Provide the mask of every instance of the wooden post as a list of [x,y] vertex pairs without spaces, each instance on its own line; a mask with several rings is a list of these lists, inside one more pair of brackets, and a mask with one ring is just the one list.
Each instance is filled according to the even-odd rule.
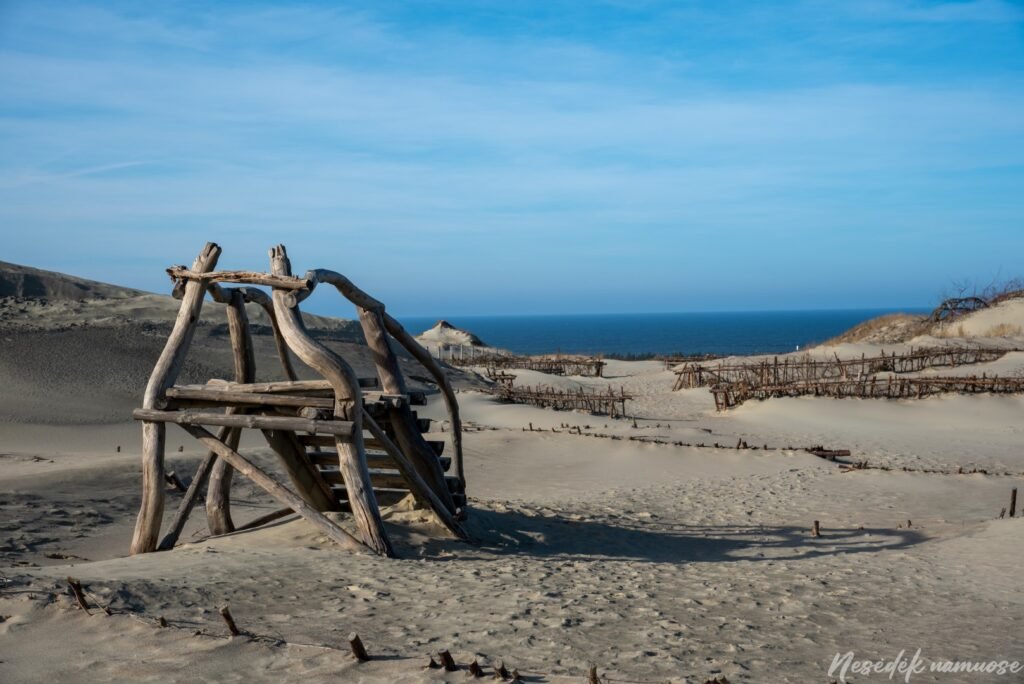
[[439,651],[439,658],[443,667],[446,671],[451,672],[458,670],[458,667],[453,658],[448,650]]
[[1017,492],[1017,487],[1014,487],[1011,491],[1011,495],[1009,511],[1009,517],[1012,518],[1014,517],[1016,512]]
[[[143,439],[142,453],[143,487],[141,502],[130,551],[133,554],[155,551],[158,542],[164,507],[164,490],[163,486],[166,427],[164,423],[147,423],[142,426]],[[152,409],[157,407],[165,392],[175,381],[193,338],[201,309],[207,284],[201,280],[189,280],[185,285],[181,305],[171,333],[149,379],[143,399],[143,408]],[[220,246],[208,242],[193,264],[192,272],[205,272],[213,270],[221,253]]]
[[812,537],[820,537],[820,526],[818,520],[814,520],[812,528]]
[[[226,310],[233,356],[235,381],[241,383],[250,383],[255,381],[255,357],[248,319],[244,306],[244,293],[236,289],[227,294]],[[234,530],[234,525],[230,515],[230,492],[232,477],[232,469],[223,459],[215,459],[210,472],[205,503],[208,526],[212,534],[225,534]],[[241,435],[241,430],[236,428],[226,433],[222,431],[218,436],[231,448],[237,450]],[[227,413],[235,412],[228,408]]]
[[[419,431],[409,405],[404,403],[391,405],[388,410],[392,428],[399,446],[425,483],[451,513],[455,514],[455,505],[444,479],[444,472],[438,459]],[[373,356],[382,390],[388,394],[407,395],[407,388],[396,357],[389,344],[384,326],[382,310],[371,310],[359,306],[359,316],[367,343]]]
[[[286,342],[296,356],[330,382],[335,394],[335,417],[353,421],[354,428],[351,440],[336,438],[340,472],[345,483],[352,514],[363,541],[379,555],[394,556],[394,551],[385,531],[371,483],[365,456],[362,433],[362,398],[357,377],[352,369],[341,357],[314,340],[309,336],[299,315],[294,296],[289,298],[289,291],[275,289],[272,296],[277,316]],[[291,267],[284,245],[279,245],[270,251],[272,273],[276,275],[291,275]]]
[[353,632],[349,636],[349,644],[354,657],[360,662],[366,662],[370,660],[370,658],[358,634]]
[[219,612],[227,626],[230,634],[233,636],[238,636],[242,634],[237,627],[227,605],[219,609]]

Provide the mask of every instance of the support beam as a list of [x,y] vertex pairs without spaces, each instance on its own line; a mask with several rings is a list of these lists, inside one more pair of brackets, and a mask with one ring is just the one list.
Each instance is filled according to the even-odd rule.
[[[356,524],[365,543],[378,554],[393,557],[394,551],[386,534],[370,481],[362,435],[362,400],[357,377],[351,367],[338,355],[314,340],[307,332],[297,309],[288,305],[288,290],[275,289],[272,296],[283,335],[290,349],[296,356],[330,382],[335,392],[335,417],[346,418],[352,422],[354,429],[348,439],[337,438],[336,442],[339,458],[339,467],[346,484],[348,498]],[[272,274],[282,276],[291,276],[291,267],[284,245],[279,245],[270,251]]]
[[300,290],[309,288],[309,281],[305,279],[291,276],[282,276],[250,271],[199,271],[193,267],[192,271],[183,266],[174,266],[165,270],[174,281],[204,281],[208,283],[232,283],[260,285],[289,290]]
[[345,442],[355,438],[354,421],[308,419],[298,417],[222,414],[191,410],[171,411],[136,409],[132,413],[134,420],[159,423],[174,423],[180,425],[226,426],[231,427],[255,429],[303,431],[315,434],[327,434],[336,436]]
[[[452,515],[456,512],[454,503],[445,483],[444,473],[434,452],[424,440],[408,405],[399,405],[390,407],[388,412],[392,429],[401,450],[425,484]],[[383,321],[383,313],[359,307],[358,312],[366,340],[373,356],[382,388],[385,392],[404,395],[407,390],[397,359],[388,341]],[[380,436],[373,434],[379,440]]]
[[[164,507],[164,475],[165,425],[161,422],[148,422],[143,425],[142,456],[143,484],[142,499],[130,550],[134,554],[155,551],[158,542]],[[206,286],[203,280],[189,280],[185,286],[181,305],[171,333],[151,375],[144,394],[143,407],[148,410],[156,407],[163,398],[164,393],[175,381],[192,340],[202,307]],[[207,243],[193,264],[192,271],[201,273],[214,270],[221,251],[215,243]]]

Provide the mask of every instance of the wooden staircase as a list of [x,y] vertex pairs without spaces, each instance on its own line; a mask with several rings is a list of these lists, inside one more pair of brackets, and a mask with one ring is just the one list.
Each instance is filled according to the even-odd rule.
[[[214,270],[221,251],[215,243],[207,243],[191,267],[168,268],[181,308],[133,417],[142,422],[142,498],[131,546],[132,554],[173,549],[204,486],[208,528],[214,534],[226,534],[236,529],[229,513],[232,472],[244,476],[289,510],[294,511],[344,548],[395,556],[378,508],[411,495],[418,509],[430,510],[454,538],[470,540],[464,525],[466,501],[460,417],[455,392],[444,371],[421,345],[375,300],[338,272],[321,269],[308,271],[304,277],[293,276],[285,248],[280,244],[269,250],[271,273]],[[378,377],[361,380],[344,358],[309,335],[298,306],[320,283],[327,284],[355,305]],[[174,384],[186,358],[206,295],[225,306],[234,363],[234,381],[214,380],[202,385]],[[165,534],[161,537],[165,495],[163,487],[167,425],[177,425],[208,448]],[[451,441],[451,457],[443,456],[445,442],[425,439],[432,421],[420,418],[410,407],[426,404],[425,395],[408,389],[393,347],[397,343],[427,371],[442,394],[450,427],[444,436]],[[269,318],[285,380],[256,383],[254,345],[246,311],[245,303],[259,305]],[[286,485],[238,451],[242,430],[258,430],[278,457],[290,483]],[[327,510],[349,509],[355,532],[351,532],[323,514]],[[299,380],[292,364],[292,354],[320,376],[317,380]],[[255,286],[271,287],[269,294]]]
[[[408,484],[392,458],[383,450],[383,446],[367,433],[364,437],[367,463],[375,496],[379,504],[383,506],[394,504],[411,493]],[[349,511],[345,488],[340,471],[338,456],[333,437],[326,435],[299,435],[298,440],[305,448],[306,457],[332,492],[340,510]],[[431,447],[445,476],[445,483],[457,507],[464,508],[467,503],[464,487],[458,476],[446,474],[451,470],[452,459],[442,455],[445,447],[445,440],[429,440],[425,442]],[[393,441],[396,436],[386,411],[373,404],[373,395],[364,392],[364,405]],[[414,416],[421,434],[429,434],[432,420],[419,417],[414,410]],[[411,405],[426,405],[426,397],[421,393],[412,392],[406,397]],[[371,387],[375,385],[376,378],[360,379],[361,387]]]

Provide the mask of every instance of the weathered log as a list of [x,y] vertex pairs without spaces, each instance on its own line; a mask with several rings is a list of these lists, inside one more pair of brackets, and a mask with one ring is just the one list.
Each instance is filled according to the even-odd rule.
[[243,456],[220,441],[210,432],[199,426],[184,424],[183,428],[222,458],[241,474],[246,477],[280,503],[290,508],[312,524],[329,538],[346,548],[356,551],[365,551],[366,547],[356,538],[312,507],[300,496],[279,483],[257,466]]
[[319,408],[331,409],[334,405],[334,400],[326,397],[319,397],[283,394],[269,394],[234,391],[226,389],[200,389],[184,387],[173,387],[166,390],[167,404],[179,405],[191,402],[198,402],[213,405],[234,405],[241,404],[257,406],[294,407],[303,407],[307,406]]
[[[163,476],[166,426],[161,422],[148,422],[143,425],[143,449],[142,458],[143,484],[142,499],[130,550],[132,554],[154,551],[158,542],[164,506]],[[193,337],[203,302],[206,283],[200,280],[189,280],[185,286],[181,305],[172,330],[150,377],[144,394],[143,408],[150,409],[156,407],[169,387],[174,384]],[[193,264],[192,271],[199,273],[211,271],[215,266],[221,252],[220,246],[208,242]]]
[[[229,533],[235,529],[230,512],[230,492],[233,475],[233,470],[227,462],[216,458],[210,473],[205,507],[207,516],[207,524],[212,534],[216,535]],[[241,439],[241,428],[228,428],[229,431],[224,442],[230,449],[237,450]]]
[[[228,294],[226,311],[233,357],[234,377],[236,382],[247,383],[255,380],[255,353],[247,314],[245,308],[245,289],[232,289]],[[230,492],[233,472],[229,464],[221,459],[217,459],[211,451],[207,458],[214,458],[209,477],[206,501],[207,524],[213,534],[221,534],[235,529],[230,514]],[[220,437],[230,448],[237,450],[241,437],[241,428],[222,428]],[[226,408],[226,413],[244,413],[246,409],[233,406]],[[219,286],[213,284],[214,291],[219,290]]]
[[[309,394],[317,396],[333,394],[333,387],[329,381],[322,379],[296,380],[250,383],[226,382],[220,381],[199,385],[185,385],[177,386],[176,389],[209,389],[239,392],[262,393],[294,393]],[[361,388],[373,389],[379,387],[379,380],[375,377],[359,378],[359,384]]]
[[330,434],[346,441],[355,437],[354,421],[309,419],[297,417],[221,414],[190,410],[170,411],[135,409],[132,415],[135,420],[183,425],[223,426],[254,429],[304,431],[316,434]]
[[[275,289],[272,296],[283,335],[289,347],[296,356],[330,382],[335,392],[335,416],[351,419],[354,429],[348,439],[336,440],[340,468],[347,486],[348,499],[354,520],[364,542],[377,553],[384,556],[393,556],[394,552],[385,530],[370,482],[362,439],[362,410],[358,379],[351,367],[339,356],[309,336],[296,308],[287,305],[287,290]],[[279,245],[270,251],[272,273],[283,276],[291,274],[291,266],[284,245]]]
[[289,290],[297,290],[308,289],[310,284],[307,279],[290,276],[283,276],[251,271],[201,271],[194,267],[190,270],[183,266],[174,266],[165,270],[173,280],[204,281],[208,283],[228,283],[260,285]]

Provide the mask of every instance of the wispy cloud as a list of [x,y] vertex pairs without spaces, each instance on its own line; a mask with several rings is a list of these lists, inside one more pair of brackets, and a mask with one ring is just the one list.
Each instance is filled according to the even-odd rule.
[[[740,281],[772,298],[764,306],[795,305],[818,268],[793,269],[819,250],[841,264],[828,269],[830,278],[862,279],[864,262],[876,263],[883,277],[861,304],[897,288],[905,302],[923,292],[904,285],[892,246],[919,256],[926,297],[953,267],[984,268],[1024,240],[1017,228],[1023,203],[1011,189],[1024,175],[1024,87],[1009,67],[1021,55],[1000,41],[999,3],[981,2],[970,10],[995,51],[971,66],[952,54],[938,62],[919,53],[941,44],[954,53],[961,27],[946,28],[944,5],[874,4],[848,23],[830,17],[849,5],[801,4],[779,17],[747,9],[731,14],[673,3],[650,11],[610,7],[566,21],[541,9],[496,17],[488,4],[421,16],[410,10],[210,6],[187,13],[166,7],[19,4],[5,16],[0,45],[0,223],[73,236],[75,268],[83,273],[107,236],[133,251],[165,250],[170,261],[188,260],[191,243],[220,238],[241,265],[262,264],[265,246],[287,237],[299,263],[351,269],[372,282],[383,251],[390,250],[412,282],[431,282],[430,292],[382,291],[407,312],[472,308],[466,281],[481,300],[507,291],[515,271],[530,267],[541,284],[508,305],[528,311],[552,300],[537,293],[569,267],[574,290],[561,293],[562,309],[581,305],[614,267],[627,274],[621,297],[648,296],[644,282],[659,282],[660,308],[689,308],[686,296],[727,261]],[[969,229],[1005,247],[986,249],[981,241],[955,254],[929,236]],[[51,258],[28,230],[5,239],[11,253],[44,266]],[[765,287],[765,252],[786,275]],[[865,46],[864,30],[889,32],[887,47]],[[791,41],[788,25],[797,23],[811,38]],[[627,244],[631,265],[612,256]],[[743,305],[720,295],[717,306]]]

